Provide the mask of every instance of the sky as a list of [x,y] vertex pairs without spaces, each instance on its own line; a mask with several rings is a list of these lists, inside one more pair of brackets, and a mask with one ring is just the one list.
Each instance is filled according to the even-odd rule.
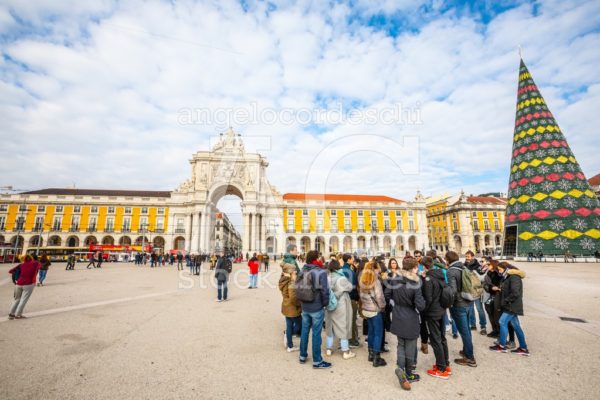
[[[269,160],[268,179],[280,192],[311,192],[380,194],[412,201],[418,189],[424,194],[507,192],[514,122],[520,46],[527,65],[588,178],[600,172],[598,141],[600,111],[600,1],[407,1],[228,1],[37,1],[3,0],[0,4],[0,185],[26,190],[54,187],[172,190],[190,176],[189,160],[194,152],[208,149],[217,136],[231,126],[243,136],[247,151],[258,151]],[[238,118],[245,110],[256,110],[257,119]]]

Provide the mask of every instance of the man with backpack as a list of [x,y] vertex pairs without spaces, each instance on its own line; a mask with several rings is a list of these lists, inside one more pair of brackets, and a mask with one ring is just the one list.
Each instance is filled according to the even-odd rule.
[[420,317],[425,320],[429,333],[429,340],[435,356],[436,362],[432,369],[427,371],[430,376],[447,380],[451,372],[449,365],[449,356],[448,347],[445,335],[445,323],[444,316],[447,309],[454,303],[454,292],[452,288],[446,284],[444,269],[434,268],[432,258],[428,256],[422,258],[421,264],[424,268],[425,276],[422,289],[426,304],[425,309]]
[[[460,353],[461,357],[454,360],[455,363],[463,366],[476,367],[477,364],[474,356],[472,338],[469,323],[469,314],[470,306],[473,300],[473,288],[475,285],[470,272],[459,259],[458,253],[452,251],[448,251],[445,256],[446,261],[449,267],[447,272],[449,285],[456,292],[454,304],[450,309],[451,317],[455,322],[463,344],[463,349]],[[479,289],[481,289],[481,284],[478,277],[475,278],[479,284]]]
[[322,340],[321,336],[325,314],[324,309],[329,303],[329,289],[327,272],[318,265],[319,252],[312,250],[307,253],[306,259],[306,263],[298,276],[295,284],[296,290],[296,297],[301,302],[302,314],[302,324],[299,362],[304,365],[308,356],[308,348],[309,332],[312,328],[312,343],[313,369],[324,369],[332,367],[331,363],[323,361],[321,353],[321,348]]
[[218,294],[216,302],[227,301],[228,289],[228,281],[229,275],[232,271],[232,265],[231,261],[227,256],[226,258],[223,251],[217,261],[215,269],[215,278],[217,282],[217,286]]
[[[482,335],[487,335],[487,330],[486,328],[487,322],[481,296],[472,302],[470,306],[469,321],[471,330],[476,330],[476,324],[475,309],[479,317],[480,333]],[[480,281],[483,281],[486,272],[476,258],[474,253],[469,249],[465,254],[465,267],[469,270],[478,274]]]

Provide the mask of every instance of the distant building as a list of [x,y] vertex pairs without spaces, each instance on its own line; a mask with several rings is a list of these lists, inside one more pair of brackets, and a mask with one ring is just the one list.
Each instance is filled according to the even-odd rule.
[[600,199],[600,173],[596,175],[588,180],[589,183],[592,188],[598,199]]

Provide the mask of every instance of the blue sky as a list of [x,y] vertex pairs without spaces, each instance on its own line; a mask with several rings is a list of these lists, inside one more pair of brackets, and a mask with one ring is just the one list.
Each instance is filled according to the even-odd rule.
[[[526,62],[588,178],[600,172],[597,140],[600,123],[600,3],[596,1],[356,1],[347,2],[293,1],[256,2],[214,1],[151,2],[79,1],[5,1],[0,7],[0,147],[2,184],[27,189],[75,186],[83,188],[173,189],[189,176],[188,160],[192,152],[207,149],[210,141],[229,124],[180,123],[181,110],[207,109],[211,112],[250,108],[253,103],[260,110],[322,110],[333,112],[342,104],[344,114],[401,107],[419,112],[421,123],[330,123],[231,123],[245,138],[250,151],[256,138],[269,137],[270,147],[259,149],[269,160],[269,180],[281,193],[320,189],[305,180],[312,166],[326,177],[326,192],[382,194],[411,200],[419,189],[425,194],[506,192],[514,118],[519,57],[516,49],[521,44]],[[333,147],[337,162],[315,164],[316,154]],[[405,147],[407,137],[416,139],[418,144]],[[410,174],[401,165],[416,168]]]

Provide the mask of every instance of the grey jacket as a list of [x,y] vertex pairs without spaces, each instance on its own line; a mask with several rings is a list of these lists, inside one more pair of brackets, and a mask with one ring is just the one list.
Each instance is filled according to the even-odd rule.
[[458,260],[450,265],[447,271],[448,283],[456,292],[454,307],[469,307],[472,302],[465,299],[461,296],[462,284],[462,271],[465,267],[463,263]]

